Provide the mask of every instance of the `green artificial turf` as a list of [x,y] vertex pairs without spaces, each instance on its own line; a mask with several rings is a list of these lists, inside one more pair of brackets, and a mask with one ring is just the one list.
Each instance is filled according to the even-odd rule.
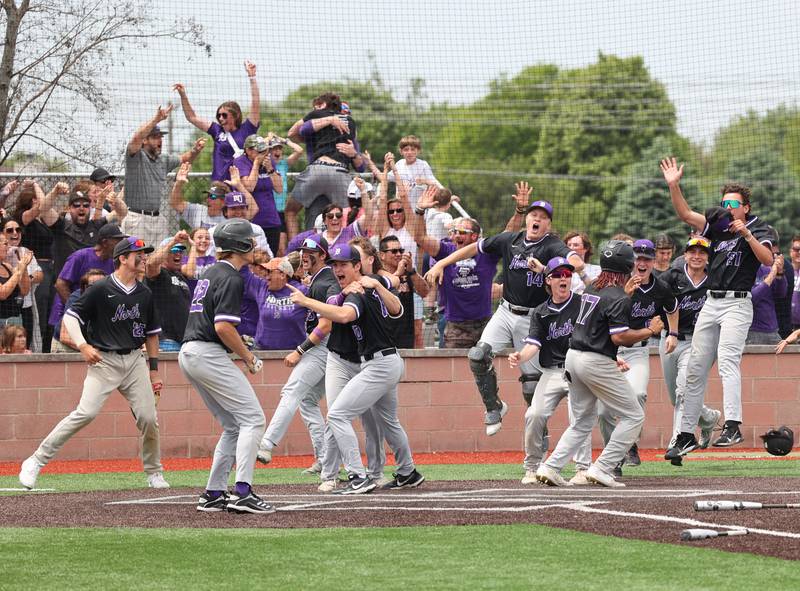
[[208,529],[0,529],[0,586],[9,589],[330,589],[357,588],[380,589],[490,589],[675,590],[731,589],[776,588],[785,589],[800,588],[800,570],[795,562],[695,547],[620,539],[532,525],[480,526],[352,529],[232,530]]

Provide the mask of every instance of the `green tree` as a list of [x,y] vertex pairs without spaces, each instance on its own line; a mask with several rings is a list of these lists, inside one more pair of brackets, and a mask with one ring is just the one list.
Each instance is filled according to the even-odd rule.
[[774,227],[779,233],[784,253],[791,240],[791,236],[796,232],[796,222],[800,214],[800,193],[798,193],[798,180],[781,154],[775,150],[764,147],[758,147],[731,159],[726,169],[726,177],[743,183],[751,188],[751,198],[753,213]]
[[[619,232],[625,232],[637,238],[645,238],[654,239],[657,234],[666,233],[678,244],[686,240],[688,227],[680,222],[672,206],[668,189],[659,168],[659,161],[668,156],[674,156],[684,163],[687,157],[688,143],[681,138],[658,137],[642,154],[640,160],[629,168],[625,185],[615,200],[606,218],[604,234],[600,238],[605,239]],[[695,209],[704,210],[700,203],[698,184],[692,172],[693,167],[691,163],[686,164],[687,173],[681,183],[681,188],[690,205]]]

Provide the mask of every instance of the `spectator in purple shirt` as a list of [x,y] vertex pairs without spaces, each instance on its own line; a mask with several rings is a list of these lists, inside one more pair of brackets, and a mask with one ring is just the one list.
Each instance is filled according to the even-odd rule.
[[795,235],[792,239],[790,254],[792,271],[795,278],[791,299],[791,320],[792,328],[796,329],[800,328],[800,235]]
[[217,109],[214,122],[209,121],[197,115],[189,102],[184,85],[179,83],[173,86],[180,96],[182,108],[186,119],[201,131],[210,135],[214,142],[214,149],[212,157],[212,181],[221,180],[226,177],[228,170],[234,159],[244,154],[244,142],[247,137],[257,132],[260,122],[260,101],[259,90],[256,78],[256,65],[246,60],[245,67],[250,82],[251,98],[250,112],[246,120],[242,121],[242,111],[238,103],[234,101],[223,102]]
[[254,134],[247,137],[244,144],[245,148],[245,154],[233,160],[235,166],[241,178],[241,185],[251,193],[258,207],[257,213],[249,220],[263,229],[268,243],[273,253],[278,251],[282,222],[276,206],[274,195],[274,187],[282,187],[282,180],[280,175],[274,168],[268,149],[268,141]]
[[748,334],[746,344],[757,344],[776,345],[781,339],[778,330],[778,323],[775,305],[775,296],[786,293],[787,283],[783,273],[783,256],[777,255],[771,267],[762,265],[756,275],[756,282],[752,290],[753,319]]
[[307,294],[307,287],[290,279],[295,272],[291,264],[287,259],[279,258],[260,265],[268,272],[266,281],[254,273],[245,274],[245,292],[259,304],[259,314],[258,325],[255,336],[255,348],[263,350],[293,350],[306,339],[305,324],[307,310],[293,303],[290,298],[291,292],[286,283],[290,283],[296,288]]

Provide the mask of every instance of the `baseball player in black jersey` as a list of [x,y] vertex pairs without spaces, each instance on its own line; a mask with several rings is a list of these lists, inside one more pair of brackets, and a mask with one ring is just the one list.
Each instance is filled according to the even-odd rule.
[[766,224],[751,213],[750,188],[734,183],[723,185],[720,207],[710,208],[704,215],[690,209],[680,189],[683,168],[674,158],[661,161],[661,168],[669,189],[672,203],[680,219],[712,242],[708,276],[708,297],[698,317],[692,340],[692,349],[687,369],[684,408],[680,432],[674,445],[668,449],[665,457],[670,460],[687,454],[698,446],[694,433],[701,413],[708,374],[716,355],[723,388],[725,424],[721,435],[712,445],[725,447],[744,441],[740,429],[742,417],[740,362],[753,314],[751,291],[760,265],[772,265],[773,259],[769,229]]
[[[235,328],[239,322],[244,282],[239,272],[242,266],[253,262],[255,242],[250,222],[239,217],[222,222],[214,228],[214,237],[219,261],[206,271],[194,290],[183,344],[178,359],[181,369],[223,429],[215,450],[206,490],[199,498],[197,511],[216,512],[226,510],[235,513],[265,514],[275,512],[274,507],[263,500],[251,489],[258,445],[265,428],[265,417],[252,386],[228,355],[231,351],[244,360],[250,373],[258,373],[263,364],[247,348]],[[228,478],[235,462],[236,466],[236,483],[231,495],[227,490]]]
[[[656,255],[655,245],[649,240],[641,239],[634,242],[633,247],[635,258],[632,276],[627,286],[631,290],[631,320],[628,328],[638,330],[647,327],[653,317],[666,314],[669,329],[665,344],[667,353],[673,351],[677,345],[678,315],[678,306],[676,298],[666,284],[653,274]],[[627,366],[625,375],[643,409],[645,408],[650,372],[650,358],[647,338],[629,347],[619,346],[618,356]],[[599,427],[605,444],[609,439],[616,423],[616,417],[601,400],[598,404]],[[635,442],[625,457],[625,463],[636,467],[641,463]],[[621,476],[621,466],[615,470],[615,477]]]
[[586,480],[609,487],[623,487],[611,473],[637,438],[644,420],[644,413],[628,381],[619,370],[616,359],[619,345],[630,346],[651,336],[663,326],[659,318],[653,320],[649,328],[631,329],[631,301],[624,290],[634,263],[633,248],[625,242],[612,240],[601,248],[601,273],[582,296],[569,351],[565,359],[567,378],[570,384],[570,399],[574,421],[563,434],[552,454],[537,470],[536,477],[540,481],[553,486],[566,486],[571,485],[560,474],[561,470],[590,434],[595,421],[597,401],[602,401],[619,419],[603,452],[585,473]]
[[[294,368],[281,392],[281,397],[260,445],[257,458],[261,463],[270,463],[272,456],[272,451],[280,442],[286,433],[295,414],[303,403],[306,407],[305,412],[311,412],[315,407],[318,414],[314,422],[324,423],[318,403],[324,394],[328,336],[331,330],[331,322],[327,319],[321,318],[310,309],[306,321],[307,338],[284,358],[285,366]],[[330,268],[325,263],[328,245],[324,238],[309,237],[305,239],[300,248],[304,269],[311,278],[308,294],[310,298],[325,303],[331,285],[336,285],[336,280]],[[323,450],[315,448],[315,458],[322,459]]]
[[[667,285],[678,300],[679,314],[677,346],[672,352],[666,352],[664,340],[661,341],[660,354],[665,384],[674,407],[673,436],[670,447],[674,445],[674,440],[679,432],[683,408],[686,374],[686,370],[691,351],[693,330],[699,314],[707,298],[707,266],[710,250],[710,241],[701,237],[694,237],[687,242],[684,252],[684,263],[680,268],[672,267],[659,276]],[[722,415],[720,411],[703,406],[701,411],[699,425],[701,429],[699,447],[703,449],[709,446],[713,430]],[[672,461],[678,465],[683,461],[679,456]]]
[[[440,284],[444,267],[475,256],[480,252],[502,256],[503,300],[484,330],[478,343],[469,352],[468,356],[479,392],[486,408],[485,421],[487,435],[493,435],[500,430],[502,418],[508,410],[508,405],[499,399],[496,372],[493,365],[493,358],[497,351],[509,347],[520,349],[528,333],[532,310],[547,299],[541,262],[560,256],[568,259],[583,279],[584,264],[581,258],[554,235],[550,233],[553,211],[552,205],[546,201],[535,201],[526,209],[525,230],[518,232],[504,232],[465,246],[435,264],[425,276],[431,284]],[[533,395],[540,373],[537,360],[534,358],[520,365],[523,395],[528,402]]]
[[388,291],[381,281],[361,274],[361,261],[359,252],[348,245],[334,247],[329,256],[339,283],[347,292],[341,306],[319,302],[292,288],[292,298],[295,303],[302,305],[337,323],[349,324],[356,338],[362,369],[341,391],[328,412],[327,421],[334,435],[349,477],[348,487],[332,492],[343,495],[368,493],[376,487],[376,483],[367,476],[361,458],[358,441],[351,422],[372,407],[380,419],[387,440],[395,456],[397,470],[392,481],[383,487],[389,489],[412,488],[420,485],[425,479],[415,468],[406,433],[397,416],[397,387],[404,370],[404,364],[397,351],[392,335],[391,319],[402,315],[402,307],[396,297]]
[[[158,374],[158,334],[161,330],[151,291],[137,279],[137,274],[145,271],[145,254],[154,250],[137,237],[125,237],[113,249],[114,273],[90,285],[64,316],[63,323],[84,359],[89,365],[78,407],[58,424],[42,442],[34,454],[23,462],[19,478],[23,486],[33,489],[40,469],[50,461],[69,439],[94,419],[113,390],[117,389],[127,399],[139,430],[143,436],[142,459],[149,486],[155,488],[170,488],[162,473],[159,435],[154,394],[161,390],[162,382]],[[149,363],[149,370],[141,349],[143,343],[146,347]]]
[[[564,376],[564,363],[570,340],[580,307],[581,297],[570,290],[573,267],[566,258],[556,257],[548,262],[544,271],[545,281],[551,294],[548,300],[536,307],[531,317],[529,334],[521,351],[509,354],[509,364],[513,368],[532,358],[538,353],[542,371],[531,404],[525,415],[525,455],[524,465],[526,473],[521,482],[526,485],[537,482],[535,473],[547,451],[545,446],[547,422],[559,403],[569,392],[568,384]],[[572,484],[589,484],[584,475],[591,462],[591,436],[585,439],[575,458],[577,472],[575,477],[571,480]]]

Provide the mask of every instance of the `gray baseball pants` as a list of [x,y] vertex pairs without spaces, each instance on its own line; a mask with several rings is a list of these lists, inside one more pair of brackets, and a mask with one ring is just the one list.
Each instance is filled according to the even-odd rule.
[[[521,350],[525,345],[524,340],[528,337],[530,328],[530,315],[517,315],[512,313],[505,304],[501,304],[493,315],[484,329],[479,340],[490,345],[493,353],[512,347],[516,350]],[[520,370],[523,375],[537,372],[540,368],[537,354],[534,358],[520,365]]]
[[109,395],[116,389],[125,397],[129,404],[139,430],[143,437],[142,444],[142,459],[145,473],[150,474],[162,471],[159,433],[154,395],[144,354],[140,349],[126,354],[102,352],[102,360],[96,364],[88,366],[81,396],[77,408],[59,422],[42,442],[34,454],[39,464],[46,465],[72,436],[90,423],[99,413]]
[[324,394],[326,365],[328,350],[325,344],[320,343],[302,356],[281,391],[281,397],[261,443],[262,448],[271,450],[280,443],[285,435],[296,412],[300,410],[301,416],[309,431],[317,459],[322,457],[324,442],[324,420],[318,403]]
[[252,387],[242,372],[234,363],[220,344],[200,341],[191,341],[183,344],[178,357],[179,366],[186,377],[196,390],[223,430],[215,449],[206,490],[227,490],[229,476],[235,461],[236,467],[236,482],[252,483],[257,451],[266,423],[263,411]]
[[686,371],[686,387],[684,401],[684,412],[681,422],[681,432],[692,433],[698,424],[702,411],[708,375],[716,355],[719,373],[722,381],[724,414],[725,420],[742,421],[741,380],[740,364],[748,332],[753,316],[752,301],[748,294],[747,298],[708,298],[698,316],[692,340],[691,352]]
[[[649,347],[639,345],[632,347],[619,347],[618,356],[628,364],[630,368],[627,372],[621,372],[625,377],[630,385],[643,411],[645,407],[647,398],[647,389],[650,375],[649,352]],[[604,443],[608,443],[617,421],[617,416],[602,401],[598,401],[597,409],[599,426]]]
[[569,375],[570,391],[569,402],[572,408],[574,421],[562,436],[553,452],[544,464],[560,472],[590,435],[596,419],[596,403],[601,400],[619,419],[604,450],[595,462],[601,470],[609,474],[625,455],[638,436],[644,420],[644,413],[629,383],[617,367],[615,360],[601,354],[570,349],[567,354],[565,365]]
[[[524,466],[527,471],[535,471],[539,466],[548,450],[544,447],[546,425],[549,419],[562,399],[569,396],[569,386],[564,376],[564,368],[544,368],[534,394],[532,404],[527,410],[525,416],[525,432],[524,437],[525,453]],[[578,469],[585,470],[590,466],[592,458],[591,453],[591,432],[576,452],[574,460]],[[570,425],[575,424],[571,404],[569,410]]]
[[328,412],[328,425],[333,433],[347,472],[362,478],[367,475],[361,459],[357,437],[352,426],[352,420],[364,414],[368,409],[373,408],[375,414],[383,425],[386,439],[394,454],[398,474],[409,475],[415,468],[407,436],[397,416],[397,387],[404,370],[404,362],[398,354],[375,358],[362,364],[360,373],[351,379],[341,391]]
[[[383,431],[373,412],[372,408],[360,415],[365,434],[365,450],[367,457],[367,475],[371,478],[381,478],[386,460],[383,442]],[[336,353],[329,350],[325,378],[325,390],[328,409],[330,409],[347,383],[360,373],[361,365],[344,359]],[[321,462],[322,467],[321,476],[322,481],[333,480],[337,477],[341,460],[341,455],[333,431],[330,426],[326,424],[324,435],[324,452]]]

